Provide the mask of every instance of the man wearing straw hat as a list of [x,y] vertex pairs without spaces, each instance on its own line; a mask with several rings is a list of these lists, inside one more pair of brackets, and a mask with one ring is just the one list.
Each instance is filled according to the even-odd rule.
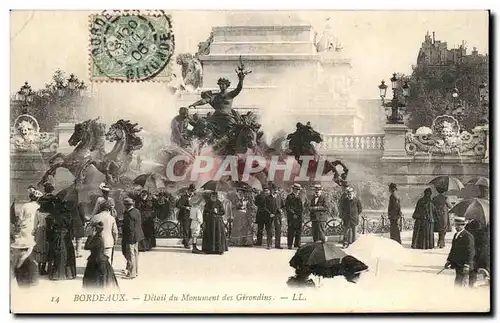
[[123,200],[123,202],[125,209],[123,216],[122,250],[122,252],[127,261],[126,270],[126,274],[129,279],[134,279],[138,274],[138,259],[139,255],[138,244],[144,237],[142,229],[140,212],[134,206],[134,202],[132,198],[128,197]]
[[310,204],[310,217],[312,225],[311,228],[312,229],[313,241],[316,242],[320,241],[325,244],[326,238],[325,234],[326,230],[327,214],[328,209],[326,204],[326,200],[322,193],[322,189],[321,185],[317,184],[314,187],[314,195]]
[[115,202],[114,201],[109,195],[111,190],[110,185],[109,187],[106,183],[102,183],[98,186],[102,193],[102,196],[98,197],[95,204],[92,214],[92,217],[100,212],[100,205],[105,202],[109,202],[112,207],[111,214],[112,216],[116,218]]
[[452,241],[452,246],[445,265],[445,268],[450,268],[455,269],[456,274],[455,281],[455,286],[462,287],[467,287],[469,284],[469,273],[473,265],[473,260],[475,255],[474,238],[465,228],[466,221],[464,217],[454,217],[456,232]]

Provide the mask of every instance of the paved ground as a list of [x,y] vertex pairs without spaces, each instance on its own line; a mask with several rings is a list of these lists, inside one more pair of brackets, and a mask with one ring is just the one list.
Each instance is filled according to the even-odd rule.
[[[38,286],[22,292],[13,283],[12,294],[13,311],[74,312],[129,311],[152,312],[348,312],[448,311],[485,311],[489,309],[489,290],[485,288],[465,291],[456,290],[453,286],[454,273],[448,270],[437,276],[445,261],[449,248],[423,251],[409,249],[409,237],[405,236],[403,243],[408,253],[404,264],[398,265],[380,263],[378,274],[367,272],[357,284],[349,284],[342,278],[315,280],[319,285],[319,289],[299,290],[288,289],[285,284],[287,278],[293,274],[293,269],[287,264],[294,251],[288,250],[267,250],[263,248],[233,248],[223,255],[195,255],[184,249],[172,247],[161,247],[153,251],[140,254],[140,276],[134,280],[124,280],[118,272],[126,265],[120,250],[115,252],[114,266],[119,280],[120,292],[126,294],[126,302],[107,302],[103,300],[92,302],[75,301],[75,295],[81,295],[81,280],[86,262],[85,257],[77,259],[78,276],[75,280],[55,282],[42,279]],[[197,301],[193,296],[213,296],[209,301]],[[157,296],[157,301],[152,301],[152,295]]]

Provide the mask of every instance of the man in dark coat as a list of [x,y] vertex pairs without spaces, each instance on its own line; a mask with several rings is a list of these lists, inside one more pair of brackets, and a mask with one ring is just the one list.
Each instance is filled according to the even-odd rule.
[[178,219],[182,236],[182,242],[185,248],[189,250],[189,242],[191,234],[191,230],[190,228],[191,224],[190,213],[191,206],[189,201],[193,196],[195,191],[195,187],[192,183],[188,188],[187,192],[181,196],[177,202],[176,206],[179,210],[178,215]]
[[139,248],[138,244],[144,237],[141,220],[141,213],[134,206],[134,201],[128,197],[124,199],[123,203],[125,207],[125,211],[123,215],[122,242],[122,252],[127,261],[126,274],[129,279],[134,279],[138,274],[138,266]]
[[446,262],[445,267],[455,269],[456,272],[455,285],[459,287],[467,287],[469,284],[469,273],[473,266],[473,261],[475,256],[474,237],[465,228],[465,218],[461,217],[455,217],[455,222],[456,232],[453,239],[451,249]]
[[345,195],[341,198],[340,203],[339,213],[341,218],[343,222],[344,230],[344,242],[343,244],[344,248],[347,247],[356,240],[356,234],[357,226],[359,223],[359,216],[362,211],[362,205],[359,199],[355,195],[354,189],[351,187],[347,187]]
[[433,198],[433,202],[436,208],[437,217],[434,226],[434,231],[438,233],[438,248],[445,248],[445,238],[446,232],[451,232],[451,227],[449,215],[448,213],[452,206],[447,197],[441,192]]
[[473,263],[473,267],[470,268],[469,277],[469,286],[473,287],[478,277],[479,269],[482,268],[490,272],[489,263],[489,257],[490,259],[489,250],[490,239],[489,234],[489,228],[477,220],[474,219],[465,225],[465,230],[471,233],[474,238],[475,254]]
[[287,218],[288,229],[287,230],[287,241],[288,249],[292,249],[292,245],[297,248],[299,248],[300,244],[302,229],[302,219],[304,208],[304,204],[299,194],[301,188],[300,184],[295,183],[292,187],[292,191],[287,197],[285,203]]
[[388,209],[388,216],[390,223],[390,239],[394,240],[401,244],[401,239],[400,232],[399,223],[401,219],[402,215],[400,203],[400,199],[397,193],[397,185],[394,183],[389,183],[389,189],[390,193]]
[[277,206],[277,211],[272,221],[273,223],[275,239],[275,249],[283,249],[281,246],[281,236],[282,228],[283,214],[283,210],[285,207],[285,202],[282,198],[278,191],[278,188],[274,183],[270,185],[271,195],[276,202]]
[[311,220],[313,240],[315,242],[321,241],[322,243],[326,243],[326,225],[328,214],[327,216],[328,210],[325,197],[322,193],[322,187],[319,185],[314,185],[314,195],[310,203],[310,218]]
[[263,230],[266,229],[267,249],[271,249],[273,230],[272,226],[273,226],[274,217],[276,216],[279,211],[278,203],[276,198],[272,195],[269,187],[264,187],[262,194],[260,194],[256,197],[257,215],[256,213],[257,233],[257,240],[256,245],[261,246],[262,244]]

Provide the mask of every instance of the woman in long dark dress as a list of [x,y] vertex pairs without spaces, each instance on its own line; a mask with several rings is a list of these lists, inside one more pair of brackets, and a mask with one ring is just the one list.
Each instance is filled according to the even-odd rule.
[[49,243],[48,262],[48,271],[49,279],[54,280],[63,280],[74,279],[76,276],[76,265],[75,250],[72,242],[73,238],[73,230],[71,206],[67,206],[65,203],[58,199],[56,199],[53,204],[54,208],[46,218],[47,232],[47,238]]
[[156,242],[154,226],[154,206],[152,197],[147,190],[143,190],[140,195],[136,202],[136,208],[140,211],[141,215],[142,223],[142,227],[144,235],[144,239],[139,242],[139,252],[149,251],[156,246]]
[[432,192],[430,188],[424,190],[424,196],[418,200],[415,210],[413,214],[413,218],[415,221],[411,247],[414,249],[434,249],[434,227],[435,217],[437,216],[436,209],[432,201],[431,196]]
[[222,254],[229,249],[228,248],[226,238],[224,222],[223,223],[224,208],[222,202],[217,197],[217,192],[212,192],[209,199],[206,204],[204,209],[203,216],[204,229],[203,229],[202,252],[209,254]]
[[83,288],[117,288],[118,286],[117,280],[112,267],[107,256],[104,253],[104,245],[102,237],[103,225],[102,221],[94,224],[94,228],[95,232],[93,236],[88,237],[87,241],[84,247],[86,250],[90,250],[90,255],[87,259],[87,264],[83,278]]

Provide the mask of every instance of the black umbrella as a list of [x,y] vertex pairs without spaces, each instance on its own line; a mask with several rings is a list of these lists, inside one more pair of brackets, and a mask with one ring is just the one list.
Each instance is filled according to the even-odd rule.
[[460,180],[454,177],[450,176],[438,176],[433,179],[428,183],[433,185],[439,193],[443,193],[447,191],[459,190],[457,191],[459,191],[464,188],[464,186]]
[[365,264],[354,257],[347,255],[344,251],[332,244],[317,242],[313,242],[300,247],[290,261],[290,266],[294,268],[306,271],[318,276],[329,278],[336,276],[345,276],[348,280],[363,271],[367,270],[369,268]]
[[210,180],[201,186],[202,189],[212,191],[230,191],[231,189],[231,185],[227,182]]
[[484,199],[476,198],[464,200],[455,205],[449,212],[461,217],[465,217],[467,219],[474,219],[485,225],[489,224],[490,218],[490,204],[488,200]]
[[159,174],[153,173],[146,173],[148,174],[144,174],[140,175],[134,179],[133,184],[138,185],[146,189],[152,189],[154,190],[160,188],[165,188],[168,184],[173,182],[168,181],[165,177],[164,177]]
[[250,192],[254,190],[253,189],[251,185],[246,182],[240,181],[235,181],[237,182],[232,182],[233,187],[237,189],[237,190]]

